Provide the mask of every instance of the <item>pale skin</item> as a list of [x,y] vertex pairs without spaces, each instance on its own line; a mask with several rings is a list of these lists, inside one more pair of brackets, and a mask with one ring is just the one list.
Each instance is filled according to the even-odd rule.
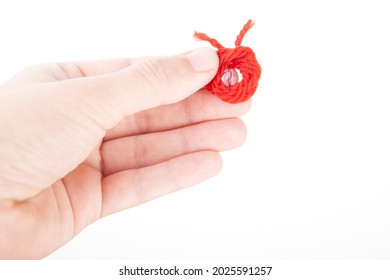
[[47,256],[70,240],[88,225],[105,216],[140,204],[163,195],[194,185],[217,174],[221,168],[220,152],[240,146],[245,141],[246,129],[239,117],[250,109],[250,102],[235,105],[224,103],[202,88],[214,77],[218,67],[218,58],[212,49],[203,48],[196,51],[169,57],[152,58],[123,59],[89,62],[56,63],[26,68],[0,87],[0,259],[37,259]]

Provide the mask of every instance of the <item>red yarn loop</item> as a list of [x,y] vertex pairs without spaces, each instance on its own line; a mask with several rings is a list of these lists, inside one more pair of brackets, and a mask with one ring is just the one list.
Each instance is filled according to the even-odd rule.
[[[257,61],[254,52],[248,47],[241,46],[242,40],[246,33],[255,23],[250,19],[245,25],[237,37],[235,44],[236,48],[225,48],[216,40],[203,33],[195,32],[194,37],[203,40],[207,41],[213,46],[218,49],[217,53],[219,57],[219,68],[217,73],[213,80],[208,84],[206,85],[206,89],[224,101],[231,103],[238,103],[243,102],[251,98],[256,91],[262,70],[261,67]],[[230,85],[225,85],[222,78],[226,70],[230,69],[236,69],[240,71],[242,78],[238,83]]]

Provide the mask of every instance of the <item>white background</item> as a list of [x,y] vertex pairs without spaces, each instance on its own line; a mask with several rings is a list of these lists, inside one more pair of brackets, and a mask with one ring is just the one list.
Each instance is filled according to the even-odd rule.
[[51,255],[49,259],[326,259],[390,258],[390,26],[388,1],[230,1],[124,1],[0,1],[0,81],[4,81],[21,68],[33,64],[57,61],[172,54],[208,44],[192,40],[193,30],[204,32],[217,39],[226,47],[233,46],[236,35],[249,18],[257,22],[242,42],[254,50],[264,70],[251,112],[244,117],[249,132],[246,144],[237,150],[223,153],[224,169],[218,176],[197,186],[106,218],[90,226],[72,241]]

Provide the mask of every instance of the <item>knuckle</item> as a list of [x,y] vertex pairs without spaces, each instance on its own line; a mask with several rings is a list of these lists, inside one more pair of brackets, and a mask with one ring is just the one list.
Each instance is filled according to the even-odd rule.
[[151,58],[149,59],[145,59],[139,66],[139,72],[142,77],[145,81],[152,89],[154,93],[159,93],[166,90],[173,82],[171,77],[169,68],[167,64],[162,60]]
[[184,113],[185,116],[189,124],[190,123],[195,123],[193,115],[194,116],[193,104],[190,99],[187,98],[182,101],[182,106]]

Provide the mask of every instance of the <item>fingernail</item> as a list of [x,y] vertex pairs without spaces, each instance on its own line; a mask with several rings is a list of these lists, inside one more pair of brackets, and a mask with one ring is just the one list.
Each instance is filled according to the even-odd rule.
[[217,67],[218,67],[218,57],[215,51],[210,48],[200,48],[191,52],[186,55],[187,58],[190,62],[193,68],[196,72],[202,72],[209,71]]

